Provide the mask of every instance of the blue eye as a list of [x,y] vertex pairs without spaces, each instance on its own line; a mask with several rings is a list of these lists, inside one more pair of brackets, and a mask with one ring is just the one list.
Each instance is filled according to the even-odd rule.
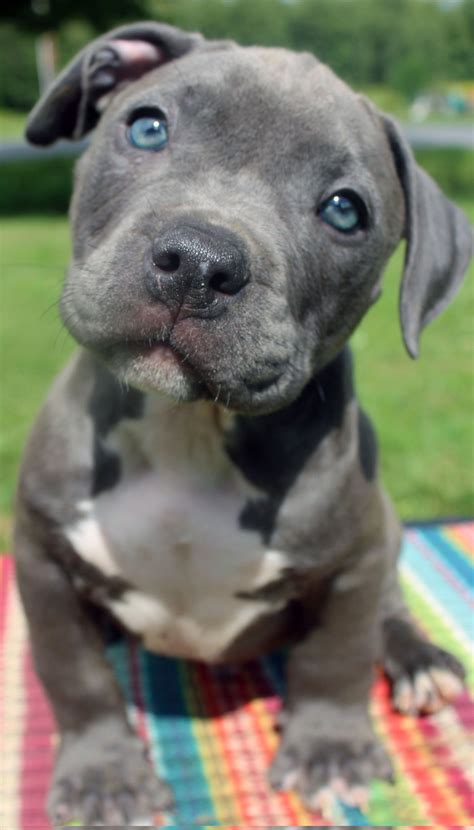
[[135,118],[129,125],[127,134],[129,142],[135,147],[143,150],[158,151],[164,148],[168,142],[168,129],[166,121],[162,115],[158,114],[141,115]]
[[360,229],[367,227],[368,214],[367,209],[361,198],[354,191],[340,191],[322,203],[318,211],[319,215],[324,222],[342,233],[348,234]]

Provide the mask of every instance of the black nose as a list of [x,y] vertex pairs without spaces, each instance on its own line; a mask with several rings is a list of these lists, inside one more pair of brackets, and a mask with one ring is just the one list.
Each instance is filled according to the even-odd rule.
[[165,300],[173,300],[181,302],[185,299],[195,305],[206,305],[225,295],[234,296],[245,286],[249,279],[248,257],[243,242],[229,230],[218,226],[185,224],[167,231],[155,239],[152,248],[154,271],[147,280],[148,287],[154,297]]

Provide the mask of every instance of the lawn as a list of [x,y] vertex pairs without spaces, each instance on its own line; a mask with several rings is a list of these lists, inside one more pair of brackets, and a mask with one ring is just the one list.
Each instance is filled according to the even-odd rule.
[[[399,249],[388,266],[383,297],[369,313],[353,339],[360,399],[372,416],[378,430],[383,478],[403,518],[473,514],[474,510],[473,475],[474,436],[472,414],[474,410],[473,357],[474,288],[472,279],[465,284],[452,306],[423,334],[420,360],[412,362],[404,351],[397,321],[398,286],[403,252]],[[56,371],[66,360],[74,346],[58,319],[57,304],[69,249],[69,234],[66,217],[31,217],[4,219],[2,236],[1,321],[2,325],[0,347],[2,386],[0,405],[0,508],[4,545],[7,537],[17,465],[28,429]],[[474,220],[473,201],[461,204]]]
[[5,141],[19,138],[23,136],[27,114],[11,110],[4,108],[0,108],[0,139]]

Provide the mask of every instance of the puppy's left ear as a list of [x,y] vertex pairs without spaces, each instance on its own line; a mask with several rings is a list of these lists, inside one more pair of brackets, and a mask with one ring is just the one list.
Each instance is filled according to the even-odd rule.
[[417,164],[409,146],[396,125],[389,117],[383,116],[384,126],[392,149],[399,178],[404,192],[406,213],[404,236],[407,241],[404,270],[400,296],[400,317],[404,341],[409,354],[414,358],[418,356],[420,331],[446,307],[459,287],[469,264],[472,251],[472,235],[470,225],[465,215],[443,195],[435,183]]

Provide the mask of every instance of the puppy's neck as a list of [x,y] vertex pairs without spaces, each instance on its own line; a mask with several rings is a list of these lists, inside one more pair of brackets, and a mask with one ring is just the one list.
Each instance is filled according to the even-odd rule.
[[204,482],[215,483],[227,478],[233,466],[225,449],[225,434],[232,429],[234,416],[219,405],[209,401],[198,401],[193,403],[177,404],[160,395],[148,394],[145,399],[143,416],[138,420],[125,422],[121,428],[126,431],[149,467],[170,473],[194,475]]

